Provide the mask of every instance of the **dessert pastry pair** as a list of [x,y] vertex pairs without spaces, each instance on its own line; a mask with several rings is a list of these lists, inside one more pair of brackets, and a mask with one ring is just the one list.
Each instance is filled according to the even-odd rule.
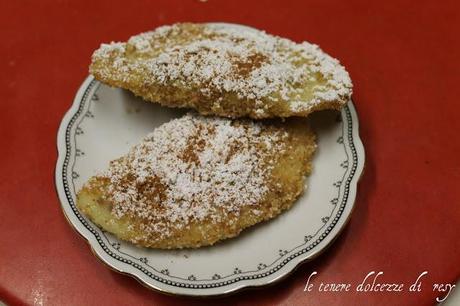
[[305,117],[313,111],[325,109],[340,109],[350,98],[352,85],[348,74],[340,64],[316,46],[305,42],[300,44],[256,30],[240,26],[221,24],[186,24],[159,27],[153,31],[131,37],[127,43],[103,44],[93,55],[90,71],[100,82],[129,90],[146,101],[160,103],[165,106],[191,108],[196,110],[164,124],[148,135],[126,155],[111,162],[107,170],[91,178],[78,194],[77,207],[96,224],[121,238],[142,246],[165,249],[204,246],[238,235],[244,228],[274,217],[292,206],[303,190],[305,177],[310,173],[312,156],[316,148],[315,137],[304,118],[286,118],[291,117]]

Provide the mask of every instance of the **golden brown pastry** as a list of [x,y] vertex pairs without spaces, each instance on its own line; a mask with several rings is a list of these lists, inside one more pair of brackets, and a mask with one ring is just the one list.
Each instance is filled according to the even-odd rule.
[[299,44],[289,40],[267,34],[261,31],[242,26],[223,24],[198,24],[184,23],[160,27],[153,31],[144,33],[131,37],[128,42],[104,44],[93,53],[90,72],[99,80],[110,85],[127,89],[148,101],[157,102],[169,107],[189,107],[197,110],[202,114],[210,114],[234,118],[247,116],[258,119],[276,117],[305,116],[314,111],[325,109],[339,109],[349,101],[352,91],[352,84],[348,74],[338,61],[323,52],[318,46],[305,42]]
[[303,191],[305,177],[311,170],[311,159],[316,147],[315,138],[304,119],[289,119],[285,121],[256,122],[188,114],[181,118],[173,120],[158,127],[139,144],[132,148],[128,154],[112,162],[106,171],[91,178],[77,195],[77,207],[96,224],[119,237],[140,246],[166,249],[187,247],[192,248],[213,244],[220,240],[236,236],[245,228],[276,216],[291,206]]

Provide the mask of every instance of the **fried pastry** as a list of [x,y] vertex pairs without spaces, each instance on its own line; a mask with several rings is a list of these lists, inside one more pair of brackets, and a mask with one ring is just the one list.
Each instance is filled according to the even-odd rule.
[[273,218],[291,206],[303,191],[305,177],[311,171],[311,159],[316,147],[314,135],[303,118],[289,119],[282,123],[278,120],[255,122],[248,120],[207,117],[190,113],[182,117],[161,125],[130,150],[128,154],[111,162],[108,169],[91,178],[77,194],[77,206],[82,212],[103,229],[139,246],[165,249],[178,248],[194,248],[213,244],[220,240],[236,236],[244,229],[257,223]]
[[160,103],[165,106],[194,108],[202,114],[210,114],[234,118],[247,116],[256,119],[277,117],[306,116],[313,111],[325,109],[339,109],[349,101],[352,91],[352,85],[349,75],[339,62],[322,51],[318,46],[305,42],[299,44],[290,40],[266,34],[265,32],[242,26],[223,24],[198,24],[185,23],[159,27],[153,31],[140,34],[132,37],[126,42],[103,44],[93,54],[89,72],[97,79],[109,85],[126,89],[148,101]]

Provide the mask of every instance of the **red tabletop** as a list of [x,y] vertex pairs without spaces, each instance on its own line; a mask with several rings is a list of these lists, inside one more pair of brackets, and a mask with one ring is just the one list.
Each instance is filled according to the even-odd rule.
[[[31,1],[2,1],[0,5],[0,98],[0,299],[9,304],[68,305],[135,304],[198,305],[222,303],[230,305],[432,305],[441,294],[432,290],[433,283],[454,283],[460,275],[460,150],[458,113],[460,77],[459,1],[396,1],[226,1],[210,0],[206,2],[194,1]],[[56,160],[56,132],[61,119],[71,104],[76,91],[88,73],[88,66],[92,52],[102,42],[125,40],[131,35],[162,25],[179,21],[223,21],[250,25],[297,41],[306,40],[316,43],[346,66],[354,82],[354,99],[360,118],[360,130],[366,151],[366,168],[359,187],[356,208],[348,226],[335,244],[316,260],[303,265],[285,280],[268,288],[247,291],[225,298],[202,300],[167,296],[145,288],[132,278],[111,271],[94,257],[85,241],[77,235],[64,219],[54,188],[54,168]],[[383,271],[382,282],[411,284],[422,271],[429,271],[422,279],[421,292],[355,292],[335,293],[318,291],[319,282],[359,284],[369,271]],[[316,287],[310,292],[303,292],[307,278],[313,270],[319,273],[312,278]]]

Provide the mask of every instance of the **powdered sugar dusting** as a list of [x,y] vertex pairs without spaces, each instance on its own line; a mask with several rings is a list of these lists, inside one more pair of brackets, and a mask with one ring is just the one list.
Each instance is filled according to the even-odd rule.
[[[270,35],[264,32],[243,27],[220,24],[193,25],[196,31],[181,40],[175,39],[175,44],[168,44],[168,38],[181,36],[190,24],[176,24],[158,28],[154,31],[144,33],[131,37],[125,47],[141,57],[135,61],[116,61],[117,57],[124,58],[127,54],[120,52],[120,42],[102,46],[93,56],[93,61],[105,58],[116,50],[117,55],[112,63],[113,67],[118,70],[140,69],[148,74],[145,82],[166,85],[172,82],[197,88],[206,96],[217,96],[224,92],[235,93],[238,98],[252,100],[265,103],[256,103],[256,113],[263,117],[267,102],[273,103],[283,101],[287,103],[295,102],[291,107],[293,111],[301,111],[315,106],[320,103],[333,101],[343,103],[347,103],[352,91],[352,85],[349,75],[339,61],[326,54],[316,45],[305,42],[298,44],[290,40]],[[158,48],[158,41],[162,41],[165,48]]]
[[214,117],[204,117],[192,114],[188,114],[182,118],[173,120],[157,128],[123,158],[112,162],[108,170],[99,176],[109,181],[106,199],[113,203],[112,213],[118,218],[128,215],[146,220],[141,227],[148,233],[167,238],[172,227],[181,228],[186,227],[193,220],[210,220],[216,222],[220,221],[221,216],[230,213],[238,215],[242,207],[250,207],[262,200],[267,192],[267,178],[273,168],[274,156],[286,149],[282,141],[288,134],[278,129],[261,129],[261,124],[249,121],[236,121]]

